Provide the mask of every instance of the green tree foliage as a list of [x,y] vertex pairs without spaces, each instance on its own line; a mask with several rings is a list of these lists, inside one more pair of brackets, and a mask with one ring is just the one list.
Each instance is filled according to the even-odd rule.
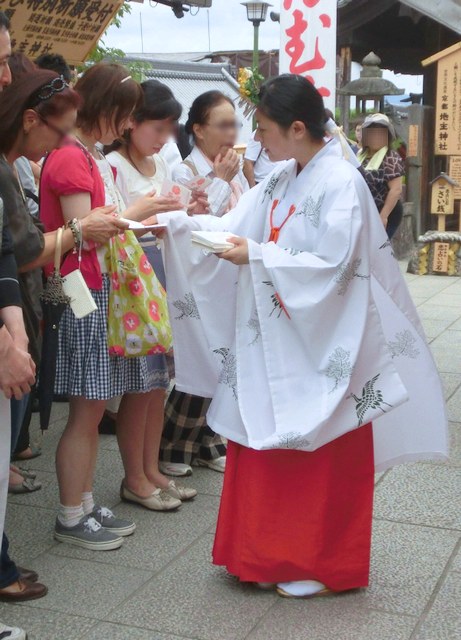
[[[119,48],[107,47],[104,41],[104,37],[111,26],[116,26],[119,30],[122,26],[122,20],[125,15],[131,13],[131,5],[125,1],[116,14],[101,38],[97,43],[90,53],[85,63],[79,67],[79,72],[83,71],[88,67],[102,61],[110,61],[117,62],[121,59],[125,58],[125,52]],[[151,67],[148,63],[138,62],[128,62],[124,64],[129,69],[131,74],[135,80],[140,81],[145,80],[145,71]]]

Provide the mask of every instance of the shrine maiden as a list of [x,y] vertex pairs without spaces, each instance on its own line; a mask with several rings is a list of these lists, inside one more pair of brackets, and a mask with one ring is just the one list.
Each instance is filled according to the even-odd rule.
[[[368,188],[359,171],[342,157],[340,144],[324,139],[324,104],[313,84],[299,76],[281,75],[262,86],[257,114],[259,139],[273,161],[287,160],[254,189],[243,195],[236,208],[223,217],[201,216],[189,217],[183,212],[158,215],[158,221],[169,225],[165,251],[167,283],[175,342],[175,358],[178,389],[213,399],[207,416],[211,428],[229,440],[226,472],[213,554],[215,564],[223,565],[241,580],[276,588],[284,597],[309,597],[368,585],[374,472],[399,463],[424,459],[444,459],[447,454],[447,433],[442,388],[419,321]],[[191,230],[228,231],[235,247],[215,257],[191,245]]]

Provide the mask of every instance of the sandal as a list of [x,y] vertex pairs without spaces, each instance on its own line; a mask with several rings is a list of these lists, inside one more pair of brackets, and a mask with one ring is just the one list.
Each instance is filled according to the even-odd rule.
[[28,469],[11,464],[10,465],[10,471],[27,479],[32,479],[32,480],[36,479],[37,475],[37,473]]
[[13,494],[20,494],[31,493],[41,489],[42,486],[40,482],[35,483],[33,479],[25,478],[22,483],[18,484],[9,485],[8,489],[8,493]]
[[22,467],[18,467],[20,475],[21,475],[26,479],[35,480],[37,477],[37,473],[35,472]]

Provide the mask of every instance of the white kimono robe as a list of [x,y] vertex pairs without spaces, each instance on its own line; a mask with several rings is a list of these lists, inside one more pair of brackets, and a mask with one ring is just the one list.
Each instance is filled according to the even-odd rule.
[[[447,421],[441,384],[418,317],[367,186],[357,169],[338,156],[336,145],[329,142],[298,175],[296,161],[287,161],[256,187],[242,196],[236,208],[220,219],[209,216],[188,217],[183,211],[159,215],[159,222],[168,221],[169,229],[164,252],[171,322],[173,326],[177,389],[190,393],[213,398],[207,418],[210,426],[220,435],[253,449],[287,448],[311,451],[372,420],[373,424],[376,470],[382,470],[396,463],[421,459],[444,459],[447,455]],[[239,267],[190,246],[191,229],[223,230],[248,239],[250,263]],[[277,198],[276,222],[279,226],[293,204],[296,210],[281,229],[277,244],[268,241],[270,233],[270,212]]]

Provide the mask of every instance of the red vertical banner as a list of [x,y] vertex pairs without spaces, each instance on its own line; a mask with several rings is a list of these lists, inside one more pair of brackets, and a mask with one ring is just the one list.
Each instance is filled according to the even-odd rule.
[[282,0],[280,22],[281,26],[280,73],[291,73],[304,76],[314,84],[324,98],[325,106],[334,112],[335,106],[336,72],[336,35],[337,13],[337,0]]

